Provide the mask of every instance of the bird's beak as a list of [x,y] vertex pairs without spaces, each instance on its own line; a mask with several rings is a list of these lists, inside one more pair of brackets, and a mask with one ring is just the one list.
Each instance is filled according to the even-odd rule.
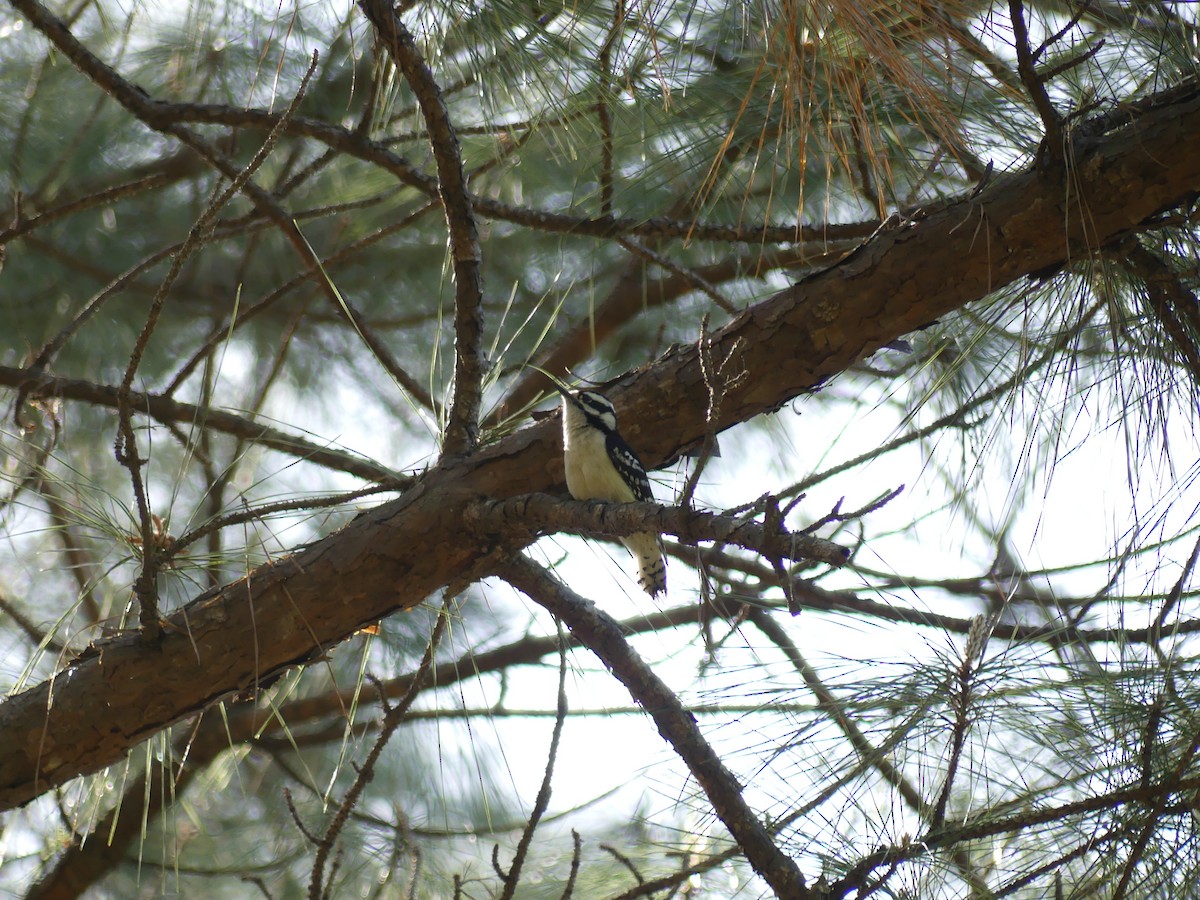
[[549,380],[556,391],[568,401],[574,402],[574,397],[572,393],[561,385],[557,380],[547,376],[547,380]]

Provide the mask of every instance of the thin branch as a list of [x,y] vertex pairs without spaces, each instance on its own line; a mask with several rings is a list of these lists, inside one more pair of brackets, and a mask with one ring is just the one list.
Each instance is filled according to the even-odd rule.
[[931,830],[939,828],[944,824],[946,811],[956,775],[960,765],[967,734],[972,723],[973,688],[984,646],[986,619],[979,615],[974,621],[959,664],[954,674],[955,683],[949,695],[949,703],[954,716],[949,745],[949,755],[942,789],[934,806],[928,817],[928,826]]
[[[637,236],[648,238],[671,238],[756,245],[810,242],[821,246],[834,241],[862,239],[877,228],[879,223],[849,223],[815,226],[801,224],[773,225],[764,221],[737,224],[699,223],[691,219],[630,217],[589,217],[514,205],[484,195],[468,194],[475,214],[548,232],[606,238]],[[408,160],[392,151],[384,141],[372,141],[356,131],[315,119],[296,117],[287,128],[288,134],[312,138],[357,159],[380,167],[403,183],[433,197],[438,197],[438,181],[416,169]],[[154,102],[155,114],[171,121],[269,129],[279,116],[267,110],[214,104]]]
[[59,495],[55,486],[42,476],[36,489],[46,502],[47,510],[67,561],[67,565],[79,589],[79,596],[88,624],[96,624],[101,618],[101,610],[95,594],[99,568],[72,523],[68,508]]
[[306,511],[340,506],[363,497],[394,490],[391,486],[373,485],[365,488],[327,496],[311,497],[298,497],[287,500],[250,507],[238,512],[216,517],[171,542],[169,549],[163,551],[162,560],[168,560],[182,553],[188,546],[206,536],[230,526],[258,520],[283,512]]
[[142,566],[133,589],[139,603],[139,616],[144,640],[154,644],[160,633],[157,604],[157,577],[161,562],[156,533],[158,529],[149,502],[141,471],[148,459],[140,457],[133,428],[130,395],[134,378],[167,298],[184,264],[210,237],[217,214],[232,198],[249,184],[253,175],[269,156],[282,132],[282,128],[298,107],[318,63],[316,51],[296,93],[276,128],[272,130],[249,164],[234,175],[228,187],[212,200],[191,229],[183,245],[172,258],[171,265],[152,301],[149,313],[129,358],[125,373],[117,393],[118,435],[115,445],[115,457],[129,472],[140,522]]
[[409,83],[424,117],[438,173],[438,189],[448,225],[455,280],[455,369],[451,402],[442,451],[444,456],[451,457],[469,453],[477,444],[483,383],[487,367],[483,347],[482,257],[471,196],[468,190],[459,143],[439,87],[410,33],[391,4],[385,0],[360,0],[360,7],[379,33],[392,58]]
[[716,441],[720,416],[720,401],[724,386],[717,385],[717,373],[712,358],[711,343],[708,333],[708,317],[706,313],[701,319],[700,336],[697,344],[701,371],[708,394],[708,409],[706,415],[706,427],[704,440],[677,502],[679,506],[687,507],[691,506],[694,493],[704,470],[713,453]]
[[1043,124],[1045,132],[1043,146],[1053,159],[1061,159],[1065,149],[1062,145],[1062,118],[1055,109],[1048,95],[1044,82],[1035,69],[1036,56],[1031,47],[1023,0],[1008,0],[1018,66],[1018,74]]
[[332,871],[326,882],[324,871],[329,853],[336,843],[363,791],[373,778],[376,764],[384,748],[403,721],[418,693],[434,683],[430,677],[437,648],[449,619],[449,607],[455,597],[447,596],[438,614],[421,662],[407,692],[399,704],[386,710],[377,738],[322,837],[316,841],[317,851],[315,855],[309,887],[309,900],[320,900],[327,892],[333,877]]
[[[172,112],[172,105],[154,100],[103,62],[74,37],[66,25],[37,0],[12,0],[13,5],[67,57],[80,71],[148,127],[174,138],[197,154],[225,177],[238,184],[240,189],[262,215],[279,229],[306,266],[308,277],[315,282],[329,302],[353,321],[353,316],[347,304],[322,268],[320,259],[301,231],[295,218],[267,191],[250,178],[242,178],[240,167],[198,134],[181,124],[183,120]],[[364,340],[386,370],[402,385],[411,380],[382,344],[368,342],[364,335]],[[294,120],[294,102],[288,113],[271,116],[270,138],[263,148],[268,149],[271,142],[289,131],[288,124]]]
[[1200,776],[1150,785],[1119,788],[1104,794],[1093,795],[1058,805],[1022,811],[1008,817],[997,817],[990,809],[964,824],[939,828],[897,845],[881,847],[864,857],[848,874],[830,886],[830,896],[840,897],[859,889],[870,872],[877,867],[919,858],[953,845],[979,841],[1000,835],[1019,833],[1047,823],[1065,823],[1072,819],[1093,813],[1127,808],[1135,804],[1162,804],[1160,812],[1168,809],[1167,803],[1179,794],[1200,789]]
[[[929,806],[921,793],[887,757],[876,748],[849,715],[842,704],[800,652],[786,631],[764,608],[751,606],[746,618],[787,656],[817,700],[818,708],[833,720],[863,762],[871,767],[888,783],[894,787],[911,810],[924,819],[928,827]],[[951,852],[952,861],[977,896],[988,896],[985,883],[971,862],[969,855],[956,847]]]
[[731,317],[737,315],[738,309],[728,300],[708,281],[698,273],[687,267],[678,264],[669,258],[656,252],[638,241],[630,238],[618,238],[617,242],[625,249],[647,261],[655,264],[681,279],[692,289],[697,290],[709,297],[721,310]]
[[598,70],[596,111],[601,134],[600,217],[611,217],[613,213],[614,186],[613,181],[613,133],[608,101],[612,83],[612,53],[614,45],[622,33],[622,24],[625,12],[623,0],[617,0],[613,6],[612,21],[604,41],[597,54],[597,66]]
[[13,218],[9,227],[0,229],[0,247],[21,236],[65,217],[99,206],[105,206],[146,191],[153,191],[179,180],[185,174],[181,171],[151,173],[114,186],[104,188],[50,208],[37,215],[25,216],[19,203],[15,208]]
[[741,786],[703,736],[694,719],[683,710],[677,697],[628,644],[617,622],[557,579],[553,574],[522,556],[499,568],[498,574],[562,621],[598,657],[653,719],[661,735],[668,741],[706,793],[715,811],[760,877],[781,897],[802,900],[812,896],[795,862],[780,849],[743,799]]
[[573,844],[571,863],[567,881],[560,900],[568,900],[573,893],[581,863],[582,843],[579,833],[572,827],[571,832]]
[[1162,326],[1179,358],[1191,377],[1195,388],[1200,390],[1200,333],[1195,310],[1200,304],[1200,300],[1165,260],[1147,248],[1134,237],[1122,246],[1121,258],[1126,267],[1142,282],[1152,311]]
[[[238,311],[237,318],[224,321],[214,328],[208,337],[178,371],[162,394],[173,395],[192,372],[230,333],[271,308],[291,292],[310,279],[308,272],[296,275],[277,287],[260,300]],[[431,412],[434,408],[434,403],[427,390],[401,367],[381,340],[374,338],[373,331],[365,326],[365,319],[348,303],[345,308],[337,310],[337,319],[348,321],[368,343],[368,347],[384,367],[419,406]],[[434,208],[434,203],[427,203],[415,211],[392,223],[341,248],[320,260],[321,269],[326,272],[338,265],[354,259],[360,251],[388,237],[405,229]]]
[[512,900],[519,883],[520,875],[536,828],[548,806],[551,794],[551,784],[561,736],[568,710],[566,691],[567,659],[567,643],[560,623],[558,623],[559,652],[560,664],[555,720],[544,775],[527,824],[523,830],[507,875],[503,875],[504,889],[501,895],[502,900]]
[[833,542],[800,533],[792,533],[781,527],[774,529],[755,521],[651,503],[606,503],[598,501],[560,500],[545,494],[530,494],[503,500],[482,499],[469,504],[464,513],[465,522],[472,528],[491,534],[504,533],[520,539],[530,535],[555,532],[609,535],[619,537],[646,531],[677,536],[686,542],[707,541],[741,546],[769,557],[792,560],[813,560],[837,567],[844,564],[848,556],[847,549]]
[[9,599],[0,593],[0,611],[8,615],[25,634],[35,646],[44,646],[56,652],[60,652],[64,649],[62,644],[53,638],[48,633],[44,633]]
[[[293,435],[224,410],[213,409],[176,401],[164,395],[129,391],[129,403],[134,412],[145,415],[163,424],[190,423],[234,436],[255,444],[337,471],[345,472],[368,481],[399,486],[410,482],[409,478],[374,461]],[[115,409],[118,402],[118,388],[89,381],[51,376],[34,370],[0,365],[0,385],[26,391],[29,397],[58,397]]]

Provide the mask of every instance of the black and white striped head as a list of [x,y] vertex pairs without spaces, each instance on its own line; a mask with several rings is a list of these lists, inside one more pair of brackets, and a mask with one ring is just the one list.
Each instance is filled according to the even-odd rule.
[[616,413],[613,405],[605,396],[593,391],[580,391],[570,395],[570,402],[582,412],[589,424],[606,432],[616,431],[617,425]]
[[616,432],[616,413],[612,403],[600,393],[584,390],[572,392],[556,384],[554,385],[563,398],[564,423],[570,429],[589,427],[607,433]]

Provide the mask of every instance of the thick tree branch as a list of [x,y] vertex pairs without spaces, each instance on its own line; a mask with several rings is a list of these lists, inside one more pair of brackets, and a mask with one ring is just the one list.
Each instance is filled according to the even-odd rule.
[[[172,627],[152,649],[123,634],[95,648],[56,676],[0,703],[0,809],[24,803],[55,785],[118,760],[140,741],[227,694],[245,689],[270,674],[321,654],[365,623],[418,603],[451,580],[494,570],[492,540],[464,540],[463,510],[481,497],[503,498],[558,488],[562,482],[560,433],[552,420],[509,435],[465,460],[448,460],[421,476],[402,497],[365,513],[337,533],[217,590],[206,592],[169,616]],[[780,407],[903,334],[1030,273],[1079,261],[1200,192],[1200,155],[1190,151],[1200,139],[1200,82],[1190,81],[1137,106],[1080,125],[1070,174],[1033,168],[995,179],[980,193],[934,210],[920,220],[882,232],[849,257],[747,310],[712,336],[712,356],[723,360],[735,350],[746,375],[722,399],[722,425],[728,427]],[[652,468],[705,436],[708,400],[696,346],[673,347],[661,360],[610,388],[626,436]]]

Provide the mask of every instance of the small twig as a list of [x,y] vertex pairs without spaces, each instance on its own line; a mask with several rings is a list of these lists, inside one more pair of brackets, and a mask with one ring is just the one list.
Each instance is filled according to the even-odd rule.
[[192,228],[182,247],[173,256],[170,267],[152,301],[146,320],[133,348],[117,395],[118,435],[114,448],[116,460],[129,471],[140,523],[142,546],[142,569],[133,586],[139,605],[139,617],[144,640],[149,643],[157,641],[161,628],[158,618],[157,599],[157,577],[160,561],[155,542],[155,526],[141,471],[148,459],[140,457],[133,428],[130,398],[134,378],[167,298],[186,261],[207,242],[218,212],[248,183],[256,170],[265,162],[302,99],[318,61],[315,50],[309,67],[291,103],[250,163],[233,177],[228,187],[210,202]]
[[680,506],[689,507],[703,471],[714,453],[719,426],[721,399],[732,381],[724,376],[724,370],[741,346],[735,344],[718,371],[713,364],[711,340],[708,335],[708,317],[707,312],[702,318],[698,348],[698,357],[702,374],[708,393],[705,434],[699,451],[678,502]]
[[954,717],[947,768],[943,786],[932,811],[928,817],[929,831],[941,829],[945,821],[945,815],[956,774],[960,764],[966,737],[972,722],[973,687],[986,637],[986,618],[978,615],[973,621],[958,667],[955,672],[956,689],[950,694],[950,704]]
[[1078,4],[1065,25],[1053,34],[1047,37],[1032,54],[1033,61],[1037,62],[1046,52],[1050,47],[1065,37],[1067,33],[1076,27],[1091,6],[1092,0],[1084,0]]
[[[1044,83],[1048,83],[1062,74],[1080,65],[1093,57],[1102,49],[1106,42],[1105,38],[1101,38],[1087,50],[1069,58],[1055,66],[1039,73],[1039,79]],[[1072,115],[1077,118],[1082,112],[1077,109]]]
[[273,896],[268,889],[263,879],[259,876],[243,875],[240,880],[243,882],[252,884],[259,889],[259,890],[267,900],[274,900]]
[[1062,144],[1062,122],[1049,97],[1043,79],[1039,77],[1035,67],[1035,54],[1031,48],[1023,0],[1008,0],[1018,66],[1018,74],[1043,124],[1045,133],[1042,147],[1055,159],[1061,159],[1064,152]]
[[[178,402],[164,395],[129,391],[129,404],[132,410],[164,424],[179,422],[202,423],[205,428],[235,436],[293,457],[371,481],[399,486],[408,483],[410,479],[374,461],[293,435],[224,410],[208,409],[193,404]],[[102,407],[116,408],[118,400],[118,387],[84,380],[63,378],[23,369],[0,365],[0,385],[26,389],[26,396],[52,396],[79,401]]]
[[[789,610],[794,615],[798,614],[799,610],[795,603],[793,592],[793,580],[789,577],[782,560],[782,555],[778,553],[763,553],[764,558],[769,562],[780,584],[784,589]],[[765,502],[763,521],[764,532],[769,535],[779,533],[786,533],[783,525],[784,515],[779,508],[776,497],[768,497]]]
[[298,498],[250,507],[239,512],[216,517],[173,541],[169,550],[162,553],[161,560],[166,561],[178,555],[191,544],[210,534],[231,526],[261,519],[281,512],[304,511],[340,506],[363,497],[394,490],[388,486],[373,485],[365,488],[323,497]]
[[611,55],[613,47],[620,35],[620,28],[624,15],[624,0],[614,2],[612,23],[597,56],[598,77],[596,110],[601,134],[600,213],[602,217],[611,217],[613,210],[613,139],[612,124],[608,106],[608,96],[611,89],[612,77]]
[[468,504],[464,511],[464,521],[470,527],[490,534],[509,533],[515,538],[553,532],[561,532],[618,537],[643,532],[674,535],[687,542],[710,541],[744,547],[768,558],[774,556],[792,561],[811,560],[837,567],[844,565],[849,555],[848,549],[836,543],[810,535],[772,528],[753,520],[649,503],[607,503],[599,501],[564,500],[544,494],[527,494],[500,500],[480,499]]
[[578,832],[572,827],[571,832],[573,843],[573,848],[570,868],[567,881],[561,896],[562,900],[569,900],[574,890],[581,863],[582,842]]
[[841,512],[841,505],[845,498],[839,498],[831,511],[820,519],[803,528],[803,533],[812,533],[825,525],[836,522],[843,522],[856,520],[878,510],[900,495],[905,489],[905,485],[901,485],[896,488],[886,492],[879,497],[860,508],[850,512]]
[[10,601],[0,594],[0,612],[6,613],[26,635],[35,646],[44,646],[56,652],[60,652],[65,648],[61,643],[40,631],[34,624],[32,620],[27,617]]
[[[306,271],[292,277],[258,301],[238,310],[236,317],[226,320],[215,326],[202,344],[180,368],[162,393],[167,396],[173,395],[201,362],[234,331],[273,307],[294,290],[312,278],[311,273]],[[412,398],[422,408],[432,411],[435,404],[425,387],[404,369],[382,341],[369,342],[367,338],[374,335],[372,331],[361,327],[365,320],[349,303],[343,308],[339,306],[336,313],[339,319],[345,319],[358,330],[368,348],[388,373]],[[337,265],[352,259],[362,250],[386,238],[407,228],[435,207],[431,201],[397,221],[345,246],[317,261],[320,271],[325,272]]]
[[1198,538],[1186,563],[1182,572],[1165,599],[1163,605],[1155,619],[1152,629],[1155,633],[1160,635],[1168,617],[1180,600],[1186,583],[1192,574],[1200,557],[1200,538]]
[[621,237],[616,240],[618,244],[635,255],[660,267],[682,279],[694,289],[704,293],[723,311],[732,316],[737,316],[738,309],[710,282],[693,270],[679,264],[634,239]]
[[282,791],[285,803],[294,822],[304,837],[313,845],[319,845],[319,839],[308,830],[300,816],[296,808],[289,788],[284,787]]
[[630,858],[612,846],[607,844],[600,844],[599,849],[608,853],[629,871],[639,885],[645,885],[645,879],[636,865]]
[[72,524],[67,506],[57,492],[56,488],[43,476],[36,488],[45,501],[50,518],[67,560],[67,565],[79,589],[79,596],[88,624],[96,624],[101,618],[100,606],[95,595],[95,587],[99,579],[96,573],[99,567]]
[[520,837],[508,874],[504,876],[504,889],[501,895],[502,900],[512,900],[519,882],[520,874],[530,847],[535,829],[548,806],[551,793],[551,783],[561,736],[568,709],[565,686],[567,670],[567,644],[561,622],[557,622],[560,645],[560,666],[556,714],[545,771],[529,820]]

